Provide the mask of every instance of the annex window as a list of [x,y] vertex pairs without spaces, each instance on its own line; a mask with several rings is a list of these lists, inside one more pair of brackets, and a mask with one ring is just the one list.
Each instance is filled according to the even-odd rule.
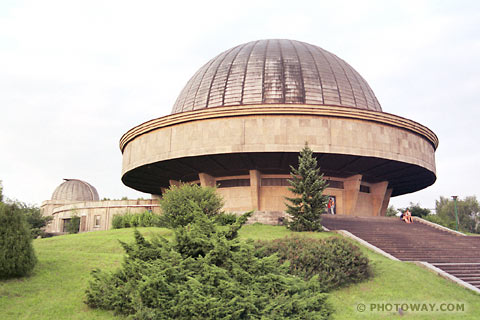
[[98,228],[99,227],[101,226],[101,216],[99,215],[95,215],[94,218],[94,227]]

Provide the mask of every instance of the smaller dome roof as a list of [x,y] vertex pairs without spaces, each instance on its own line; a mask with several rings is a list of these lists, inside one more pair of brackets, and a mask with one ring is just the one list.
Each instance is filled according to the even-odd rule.
[[75,179],[64,179],[65,181],[54,190],[51,200],[58,200],[81,201],[98,201],[99,199],[98,192],[93,186],[86,182],[81,180]]

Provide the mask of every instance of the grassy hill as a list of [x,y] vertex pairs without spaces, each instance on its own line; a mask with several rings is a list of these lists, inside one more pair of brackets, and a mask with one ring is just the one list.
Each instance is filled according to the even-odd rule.
[[[117,240],[128,242],[133,241],[133,229],[120,229],[61,236],[52,238],[35,240],[34,244],[39,261],[32,276],[24,279],[4,281],[0,282],[0,319],[115,319],[112,312],[90,309],[83,303],[85,290],[90,279],[90,271],[95,268],[111,271],[120,266],[123,256],[123,250]],[[375,276],[372,280],[331,292],[329,300],[336,310],[333,319],[388,319],[392,318],[413,319],[479,319],[480,309],[480,296],[411,263],[404,263],[389,260],[363,247],[363,249],[373,263]],[[429,312],[405,313],[402,317],[392,311],[370,311],[372,305],[383,304],[388,308],[386,304],[416,303],[435,304],[435,310],[442,303],[463,304],[465,312]],[[241,237],[245,239],[272,239],[284,237],[292,233],[283,227],[260,225],[246,225],[241,231]],[[151,228],[138,228],[147,237],[159,233],[168,237],[171,233],[169,229]],[[333,233],[304,233],[310,237],[330,237]],[[357,311],[358,304],[364,304],[367,309],[363,312]]]

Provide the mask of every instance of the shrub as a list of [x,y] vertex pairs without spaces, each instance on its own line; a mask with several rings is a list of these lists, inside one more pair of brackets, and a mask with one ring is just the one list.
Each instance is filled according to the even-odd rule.
[[80,217],[76,215],[73,215],[68,223],[66,227],[67,232],[70,234],[74,234],[79,232],[80,222]]
[[195,184],[183,184],[180,186],[176,186],[172,185],[163,195],[160,201],[160,206],[166,218],[169,222],[170,227],[174,228],[178,226],[185,226],[192,222],[195,217],[194,212],[199,209],[208,217],[211,217],[220,213],[220,211],[223,206],[223,201],[215,191],[215,188],[209,187],[202,187]]
[[177,227],[174,232],[174,240],[170,242],[164,238],[158,237],[149,242],[137,231],[135,231],[135,242],[131,244],[122,244],[126,252],[122,268],[112,273],[105,273],[98,270],[94,271],[86,293],[86,302],[90,307],[106,309],[138,319],[309,319],[328,319],[332,311],[326,301],[327,295],[322,292],[317,280],[303,280],[287,274],[285,266],[280,265],[276,256],[256,257],[253,245],[238,240],[236,236],[240,224],[244,223],[251,213],[241,216],[234,225],[223,231],[198,207],[192,214],[193,218],[192,222],[186,226]]
[[430,214],[422,218],[429,221],[443,226],[451,229],[454,230],[456,229],[456,224],[455,220],[446,219],[437,215]]
[[20,209],[15,205],[0,203],[0,279],[24,276],[29,274],[33,269],[37,261],[32,245],[32,240],[30,232],[24,217]]
[[118,215],[114,215],[112,219],[112,228],[115,229],[134,227],[168,227],[168,222],[164,216],[162,215],[155,214],[149,211],[145,211],[137,214],[127,213]]
[[316,276],[320,284],[325,290],[329,290],[367,279],[371,274],[371,269],[368,258],[363,255],[357,246],[342,238],[332,237],[325,239],[315,239],[299,237],[290,237],[271,241],[260,241],[256,242],[257,254],[264,257],[276,253],[281,262],[289,261],[289,274],[296,275],[308,279]]
[[237,220],[237,215],[236,215],[232,213],[226,213],[222,212],[215,216],[214,217],[214,222],[222,226],[230,225],[234,224]]
[[114,215],[112,219],[112,227],[113,229],[117,229],[124,228],[123,221],[123,215],[117,215],[119,214],[115,215]]

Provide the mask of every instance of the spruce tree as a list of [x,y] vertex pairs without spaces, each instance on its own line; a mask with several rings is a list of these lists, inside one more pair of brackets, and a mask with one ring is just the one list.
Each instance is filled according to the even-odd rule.
[[291,179],[288,180],[291,186],[289,190],[294,193],[297,197],[286,197],[286,200],[291,203],[286,203],[287,209],[287,213],[291,215],[291,219],[288,223],[288,228],[294,231],[322,231],[321,220],[321,215],[325,210],[329,197],[322,194],[327,185],[327,183],[317,166],[317,160],[313,156],[313,152],[306,144],[300,153],[298,160],[299,164],[297,169],[290,165],[291,171]]
[[14,204],[10,204],[0,203],[0,279],[3,279],[28,275],[33,269],[37,261],[32,245],[32,241],[30,232],[24,216],[20,209]]

